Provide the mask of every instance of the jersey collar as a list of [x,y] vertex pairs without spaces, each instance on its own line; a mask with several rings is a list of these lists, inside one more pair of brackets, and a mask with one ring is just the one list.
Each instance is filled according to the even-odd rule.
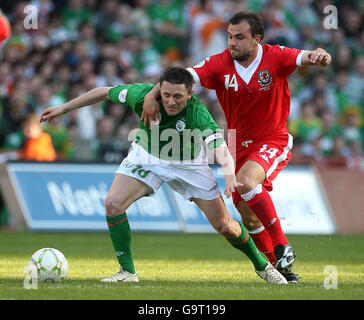
[[261,61],[262,57],[263,50],[261,45],[259,43],[258,45],[258,49],[256,58],[253,61],[247,68],[244,67],[235,60],[234,61],[234,66],[236,71],[242,80],[248,85],[253,75],[257,69]]

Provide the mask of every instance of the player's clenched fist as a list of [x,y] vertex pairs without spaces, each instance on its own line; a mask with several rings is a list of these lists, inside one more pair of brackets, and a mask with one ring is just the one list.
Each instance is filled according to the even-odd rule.
[[56,117],[65,113],[66,113],[65,109],[63,105],[59,106],[57,106],[48,108],[42,113],[40,118],[40,122],[52,122],[52,120]]
[[311,64],[319,65],[325,67],[331,63],[331,55],[323,49],[321,48],[320,48],[310,51],[307,52],[307,58]]

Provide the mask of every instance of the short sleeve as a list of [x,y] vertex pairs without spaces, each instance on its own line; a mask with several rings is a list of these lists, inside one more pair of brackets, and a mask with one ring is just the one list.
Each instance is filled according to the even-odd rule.
[[153,84],[134,83],[136,84],[124,84],[116,86],[110,89],[108,93],[111,101],[116,103],[120,103],[131,108],[139,114],[141,114],[142,106],[144,99],[145,95],[153,88]]
[[279,57],[280,66],[279,71],[280,74],[285,77],[292,73],[296,68],[297,66],[301,66],[301,60],[302,56],[305,51],[305,50],[290,48],[282,46],[277,46],[276,50]]
[[206,58],[199,63],[192,67],[187,68],[188,71],[193,75],[195,82],[196,85],[200,85],[206,88],[211,89],[215,89],[217,85],[216,82],[217,77],[214,75],[218,74],[218,70],[217,66],[219,65],[217,62],[218,58],[216,54],[212,56]]

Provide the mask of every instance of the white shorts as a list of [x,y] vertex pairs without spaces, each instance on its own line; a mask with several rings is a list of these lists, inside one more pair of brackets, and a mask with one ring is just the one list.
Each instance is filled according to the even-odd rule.
[[218,198],[221,194],[218,188],[217,182],[213,176],[211,168],[207,164],[195,165],[172,164],[161,160],[151,155],[139,145],[133,144],[133,148],[122,162],[116,172],[125,175],[130,176],[143,182],[153,189],[153,191],[150,196],[154,195],[164,181],[175,191],[179,193],[186,199],[197,198],[205,200],[212,200]]

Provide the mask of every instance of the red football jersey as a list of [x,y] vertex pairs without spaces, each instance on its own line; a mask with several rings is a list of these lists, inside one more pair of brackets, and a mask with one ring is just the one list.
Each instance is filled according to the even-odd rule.
[[287,80],[287,76],[295,70],[296,66],[301,64],[301,58],[304,51],[276,45],[258,44],[258,51],[256,59],[251,63],[249,67],[245,68],[232,58],[228,49],[218,54],[209,57],[193,67],[188,69],[193,75],[196,82],[207,88],[215,90],[219,101],[224,111],[229,129],[236,129],[237,138],[241,141],[266,137],[271,134],[288,132],[286,127],[290,106],[290,97]]

